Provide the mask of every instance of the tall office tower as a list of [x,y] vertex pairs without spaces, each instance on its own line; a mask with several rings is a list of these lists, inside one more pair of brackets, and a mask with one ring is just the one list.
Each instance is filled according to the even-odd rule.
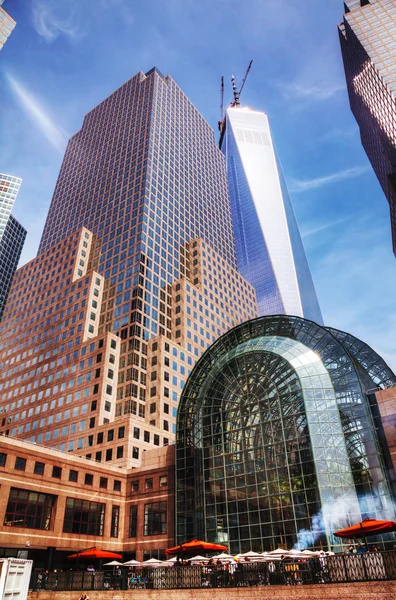
[[226,115],[222,125],[220,145],[226,157],[229,189],[234,229],[238,270],[256,288],[259,315],[284,314],[301,316],[322,324],[322,317],[315,289],[290,198],[273,143],[267,115],[262,112],[239,106],[238,102],[226,110]]
[[24,228],[15,218],[11,213],[9,218],[2,237],[0,240],[0,320],[1,320],[7,298],[13,277],[18,265],[27,232]]
[[396,33],[394,25],[396,20],[396,3],[392,0],[346,0],[344,4],[345,12],[343,23],[339,25],[339,35],[351,109],[359,126],[362,144],[389,203],[390,211],[393,251],[396,255],[396,79]]
[[258,314],[254,288],[237,272],[224,157],[216,145],[214,132],[169,75],[164,77],[154,68],[146,74],[140,72],[87,115],[81,130],[69,140],[37,257],[17,272],[0,328],[0,407],[5,416],[0,422],[0,432],[100,460],[114,461],[121,465],[138,466],[143,449],[168,444],[174,440],[177,407],[182,388],[196,360],[223,332]]
[[16,24],[15,20],[4,10],[1,6],[5,0],[0,0],[0,51],[1,50],[9,37]]
[[26,235],[26,231],[11,214],[22,181],[20,178],[5,174],[0,173],[0,319],[1,319],[11,282],[13,276],[17,267]]

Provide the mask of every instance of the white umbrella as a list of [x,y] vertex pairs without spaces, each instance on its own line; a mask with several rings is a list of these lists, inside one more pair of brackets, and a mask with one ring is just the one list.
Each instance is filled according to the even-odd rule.
[[320,552],[318,551],[311,551],[307,549],[306,549],[302,551],[301,554],[306,557],[316,557],[320,556]]
[[209,562],[210,559],[206,557],[198,555],[195,556],[187,560],[192,564],[192,563],[196,562],[200,563],[201,562]]
[[141,566],[141,562],[137,561],[133,559],[132,559],[128,561],[124,563],[123,562],[123,566]]
[[172,557],[162,562],[161,566],[165,567],[169,567],[174,566],[177,561],[177,558]]
[[286,558],[287,557],[292,556],[290,551],[286,549],[278,548],[277,549],[272,551],[268,553],[268,558],[272,557],[275,558],[281,558],[282,556]]
[[212,557],[214,561],[220,560],[221,561],[233,561],[234,559],[234,557],[226,553],[222,553],[220,554]]
[[249,551],[245,553],[243,553],[238,555],[238,559],[242,559],[246,561],[253,562],[261,562],[266,559],[263,555],[263,554],[253,551]]
[[146,566],[157,567],[161,566],[164,564],[163,561],[153,558],[147,560],[142,562],[142,566]]
[[123,563],[120,562],[116,560],[114,560],[108,563],[104,563],[104,566],[123,566]]

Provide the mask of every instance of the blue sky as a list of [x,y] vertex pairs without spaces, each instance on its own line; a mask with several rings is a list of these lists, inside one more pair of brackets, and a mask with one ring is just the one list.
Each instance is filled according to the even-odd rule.
[[17,26],[0,55],[0,171],[23,177],[23,184],[13,213],[29,230],[21,263],[35,256],[68,136],[79,129],[86,113],[139,70],[148,71],[154,64],[164,73],[172,76],[215,129],[219,118],[220,78],[224,73],[230,96],[229,78],[233,72],[239,82],[251,58],[255,60],[242,96],[242,103],[267,112],[299,222],[325,321],[329,325],[351,332],[371,345],[396,369],[396,262],[391,249],[388,205],[360,144],[358,129],[349,109],[338,39],[337,24],[342,18],[343,2],[339,0],[193,0],[5,0],[3,7],[17,20]]

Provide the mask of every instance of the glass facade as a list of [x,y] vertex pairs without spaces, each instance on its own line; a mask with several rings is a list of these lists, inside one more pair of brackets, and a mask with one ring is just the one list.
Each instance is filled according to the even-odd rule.
[[383,459],[383,451],[366,390],[376,386],[395,384],[396,378],[380,357],[364,343],[350,335],[297,317],[276,316],[259,318],[236,327],[214,343],[197,364],[182,395],[177,424],[177,540],[195,537],[227,544],[232,553],[249,550],[269,550],[285,544],[288,548],[300,543],[303,535],[305,547],[337,547],[337,539],[332,535],[337,528],[369,516],[380,518],[394,518],[390,477]]
[[10,288],[13,276],[17,268],[27,233],[20,223],[10,213],[2,236],[0,239],[0,319],[1,319]]
[[339,27],[339,35],[351,109],[357,121],[363,146],[390,205],[390,210],[393,250],[396,255],[396,72],[395,50],[396,40],[396,6],[393,0],[345,0],[345,13],[343,22]]
[[8,39],[16,24],[14,20],[1,6],[4,0],[0,1],[0,52]]
[[310,271],[293,209],[281,168],[273,144],[268,119],[265,113],[241,107],[231,107],[226,110],[226,126],[221,147],[226,157],[228,177],[238,268],[242,275],[256,288],[259,315],[278,314],[287,314],[306,317],[322,324],[322,318]]

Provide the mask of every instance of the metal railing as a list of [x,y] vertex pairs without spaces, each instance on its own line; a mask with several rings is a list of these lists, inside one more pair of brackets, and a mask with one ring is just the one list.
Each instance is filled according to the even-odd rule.
[[121,575],[107,571],[87,572],[71,571],[32,575],[30,589],[60,591],[72,590],[76,591],[99,590],[210,588],[262,586],[273,585],[297,585],[396,580],[396,551],[356,554],[339,554],[329,557],[258,563],[239,563],[230,567],[224,565],[220,568],[215,566],[179,566],[150,569],[140,568],[130,572],[125,568],[121,568]]

